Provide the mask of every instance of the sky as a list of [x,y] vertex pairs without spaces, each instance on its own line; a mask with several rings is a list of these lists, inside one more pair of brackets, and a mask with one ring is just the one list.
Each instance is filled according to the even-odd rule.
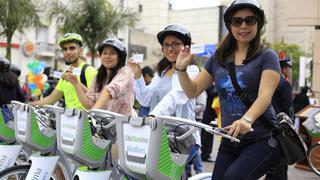
[[219,5],[220,1],[221,0],[171,0],[171,1],[173,4],[173,8],[176,9],[186,9],[195,8],[206,7],[210,7]]

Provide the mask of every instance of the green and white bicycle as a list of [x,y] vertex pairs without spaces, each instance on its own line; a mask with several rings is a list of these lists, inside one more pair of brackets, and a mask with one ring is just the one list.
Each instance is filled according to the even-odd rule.
[[[144,179],[165,180],[175,180],[184,179],[183,173],[185,169],[186,161],[189,155],[189,151],[192,145],[195,144],[195,140],[192,134],[197,130],[202,129],[210,133],[216,134],[232,140],[236,142],[240,142],[239,139],[227,135],[222,129],[216,128],[197,122],[185,119],[167,116],[153,118],[129,117],[123,116],[116,120],[117,139],[119,147],[119,165],[129,176],[140,180]],[[204,174],[197,175],[192,179],[211,179],[211,173],[206,173]]]
[[[72,169],[64,157],[56,148],[56,136],[54,118],[55,120],[55,112],[47,108],[38,108],[30,106],[26,104],[15,101],[11,101],[14,107],[14,129],[15,137],[18,143],[36,152],[29,157],[28,163],[7,168],[0,172],[0,179],[41,179],[45,180],[54,179],[58,179],[59,175],[53,173],[57,164],[61,169],[63,173],[63,177],[70,180],[73,174]],[[8,148],[5,153],[10,153]]]

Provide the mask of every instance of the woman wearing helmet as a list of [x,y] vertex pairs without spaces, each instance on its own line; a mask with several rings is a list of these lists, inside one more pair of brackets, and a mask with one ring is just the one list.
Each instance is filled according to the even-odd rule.
[[[13,100],[24,102],[25,100],[23,93],[19,84],[19,81],[16,74],[9,70],[11,66],[10,61],[3,57],[0,57],[0,109],[5,111],[10,109],[7,109],[6,104],[8,104]],[[8,121],[8,117],[5,116],[4,118],[6,122]],[[4,116],[7,113],[3,113]]]
[[79,99],[83,106],[87,109],[95,108],[102,109],[130,116],[136,114],[133,108],[134,96],[133,78],[133,74],[130,68],[125,65],[126,61],[127,53],[125,45],[117,39],[105,39],[98,47],[98,51],[100,55],[101,62],[101,66],[99,67],[98,72],[92,85],[86,93],[82,88],[80,82],[76,81],[75,80],[73,84],[77,92]]
[[[258,179],[265,174],[271,169],[279,164],[282,154],[277,142],[272,136],[272,127],[266,125],[264,121],[269,121],[276,122],[276,115],[271,105],[271,99],[280,79],[280,68],[277,55],[272,49],[264,49],[260,41],[260,35],[264,22],[264,14],[260,6],[256,0],[234,0],[226,10],[224,17],[225,23],[229,32],[227,36],[221,43],[214,56],[210,58],[205,66],[205,68],[195,80],[191,80],[186,72],[180,71],[178,74],[181,85],[188,97],[196,97],[210,85],[215,82],[220,101],[222,121],[222,127],[227,130],[229,135],[236,137],[241,134],[239,145],[226,139],[222,139],[213,172],[212,179],[219,180],[250,179],[254,180]],[[182,70],[191,62],[191,56],[189,48],[185,48],[181,50],[175,68]],[[229,67],[234,67],[237,80],[241,88],[244,92],[246,96],[239,97],[234,87],[229,74]],[[250,107],[245,105],[244,98],[253,103]]]
[[[175,66],[176,60],[181,49],[185,46],[190,46],[191,42],[191,36],[189,31],[181,25],[171,24],[157,34],[157,38],[162,47],[162,50],[164,57],[157,65],[157,71],[151,83],[147,86],[146,85],[142,75],[140,65],[129,60],[129,64],[134,72],[135,82],[135,92],[136,98],[142,106],[150,107],[150,115],[157,116],[166,115],[179,117],[196,121],[195,120],[195,98],[189,99],[182,90],[179,83]],[[199,132],[193,133],[197,143],[193,146],[188,160],[190,160],[198,153],[200,145],[201,145]],[[192,77],[196,77],[199,73],[199,68],[193,64],[183,69]],[[199,171],[201,171],[202,166],[200,161],[199,164]]]

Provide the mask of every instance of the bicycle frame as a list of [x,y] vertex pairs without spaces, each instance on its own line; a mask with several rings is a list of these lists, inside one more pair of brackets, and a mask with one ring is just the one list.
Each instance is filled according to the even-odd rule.
[[[207,125],[193,121],[180,118],[165,116],[161,117],[152,118],[130,117],[119,117],[116,121],[117,137],[119,148],[119,154],[120,158],[119,161],[121,168],[123,168],[126,173],[138,179],[159,179],[163,180],[168,179],[180,179],[184,170],[187,158],[188,158],[189,154],[184,154],[172,152],[170,150],[168,139],[173,138],[178,140],[182,140],[192,136],[193,133],[200,128],[212,133],[217,134],[239,143],[239,140],[233,137],[227,135]],[[194,127],[189,129],[179,137],[170,137],[167,133],[167,128],[166,126],[168,123],[189,125]]]

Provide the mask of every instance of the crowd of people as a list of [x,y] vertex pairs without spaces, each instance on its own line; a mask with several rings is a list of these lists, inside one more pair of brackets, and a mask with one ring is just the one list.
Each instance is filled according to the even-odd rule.
[[[211,179],[258,179],[266,174],[266,179],[287,179],[287,166],[281,160],[282,153],[279,145],[269,144],[272,138],[272,129],[264,125],[264,121],[277,122],[276,113],[285,112],[294,119],[294,114],[310,103],[309,99],[306,94],[308,89],[304,87],[292,102],[292,87],[287,79],[291,66],[289,58],[279,60],[277,54],[274,50],[264,47],[261,43],[261,33],[265,20],[264,12],[256,0],[234,0],[226,10],[224,14],[224,22],[228,30],[228,34],[220,43],[214,55],[208,59],[203,70],[193,64],[193,55],[189,52],[192,40],[189,30],[182,25],[172,24],[167,26],[156,35],[157,39],[162,48],[162,57],[154,70],[148,66],[143,68],[128,57],[126,44],[115,38],[108,38],[101,42],[97,49],[100,56],[101,65],[98,69],[86,63],[82,58],[84,41],[80,35],[75,33],[68,33],[61,37],[59,42],[64,58],[65,64],[69,66],[58,81],[40,100],[34,101],[28,92],[28,85],[20,87],[18,78],[21,73],[20,69],[5,58],[0,58],[0,102],[3,112],[11,100],[26,101],[31,105],[39,105],[54,104],[64,98],[65,108],[94,109],[102,109],[130,116],[153,117],[165,115],[178,117],[209,124],[217,118],[216,112],[212,108],[213,98],[219,98],[221,112],[221,125],[232,137],[241,137],[241,143],[236,143],[222,138],[216,159],[211,158],[213,139],[213,135],[203,131],[196,131],[193,135],[196,140],[195,144],[191,147],[185,172],[191,177],[191,164],[193,163],[195,173],[201,173],[203,169],[202,161],[215,162]],[[236,78],[252,105],[248,107],[237,94],[230,76],[232,66],[235,70]],[[139,110],[133,109],[135,99],[141,105]],[[79,69],[82,73],[74,74],[75,69]]]

